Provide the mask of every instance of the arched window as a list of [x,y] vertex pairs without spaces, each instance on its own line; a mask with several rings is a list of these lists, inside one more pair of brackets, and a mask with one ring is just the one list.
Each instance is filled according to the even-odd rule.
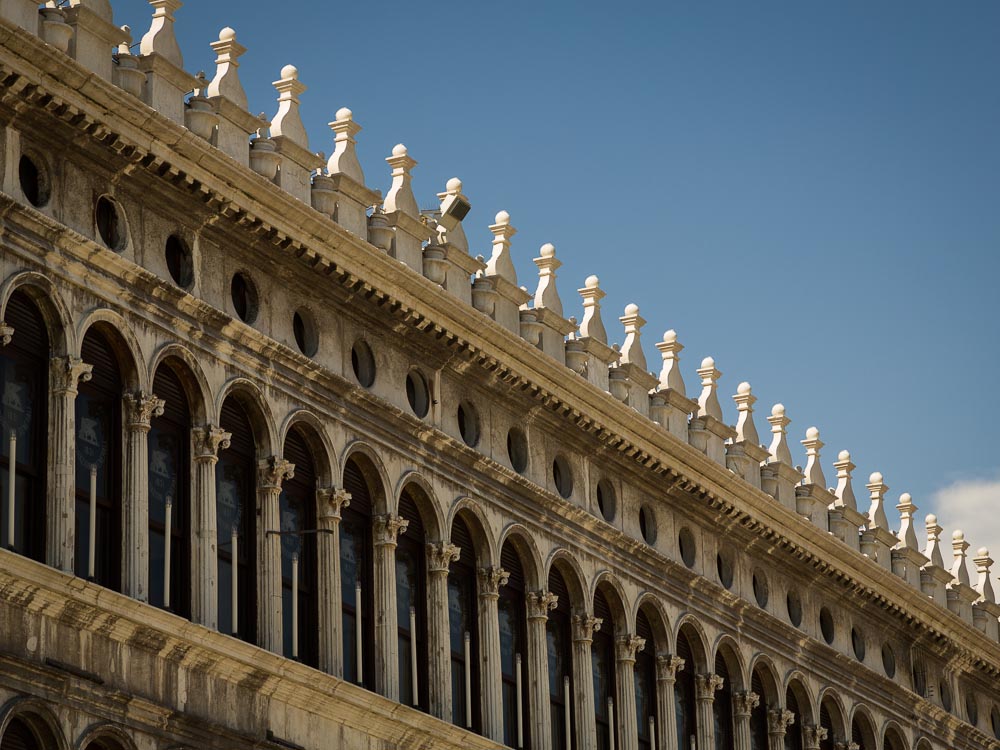
[[422,518],[413,495],[414,490],[407,488],[400,497],[398,515],[409,522],[405,533],[399,535],[395,554],[400,690],[400,702],[427,711],[429,703],[427,624],[426,533]]
[[695,675],[697,667],[691,645],[686,634],[683,630],[677,635],[677,656],[684,660],[685,667],[677,673],[675,685],[675,709],[677,732],[679,747],[686,748],[691,747],[696,741],[696,736]]
[[721,653],[717,653],[714,668],[715,674],[723,678],[722,687],[715,694],[715,698],[712,705],[713,709],[715,744],[717,750],[732,750],[734,743],[733,708],[732,704],[733,690],[731,675],[725,659]]
[[752,709],[750,719],[751,741],[751,750],[769,750],[768,719],[767,713],[768,709],[763,679],[759,669],[754,669],[751,680],[751,691],[759,697],[758,705]]
[[[44,320],[34,303],[23,292],[15,292],[8,302],[4,321],[15,330],[9,345],[0,347],[0,449],[3,461],[0,469],[3,503],[0,519],[0,545],[39,561],[45,560],[47,425],[47,386],[49,343]],[[13,529],[9,526],[11,495],[10,473],[12,453],[14,461],[13,504]]]
[[286,438],[281,457],[295,464],[294,476],[283,481],[279,502],[281,540],[283,644],[284,655],[314,667],[318,667],[319,634],[316,496],[317,480],[312,455],[300,431],[293,428]]
[[342,622],[344,665],[344,679],[374,690],[374,619],[372,509],[372,494],[362,469],[356,459],[352,458],[347,461],[344,473],[344,487],[351,495],[350,505],[343,509],[340,527],[340,559],[342,594]]
[[[498,606],[501,655],[501,667],[504,731],[504,743],[510,747],[531,748],[528,690],[529,686],[527,652],[526,589],[523,565],[513,543],[508,540],[503,546],[501,552],[501,567],[509,573],[508,584],[500,588]],[[521,741],[518,745],[518,704],[521,708]],[[520,672],[520,685],[517,679]]]
[[613,750],[613,735],[618,707],[612,705],[616,695],[615,688],[615,630],[613,613],[602,591],[598,588],[594,596],[594,616],[603,620],[600,629],[593,634],[591,653],[597,739],[598,750]]
[[[153,394],[165,401],[163,414],[152,418],[148,442],[149,603],[173,611],[184,617],[190,616],[190,483],[190,440],[191,422],[187,397],[180,379],[168,363],[157,368],[153,384]],[[168,556],[166,537],[168,530],[170,535],[169,576],[165,570]],[[169,525],[167,519],[167,506],[171,508]]]
[[826,738],[820,741],[820,750],[834,750],[837,739],[834,729],[833,721],[830,708],[830,698],[826,697],[821,703],[820,710],[820,727],[827,730]]
[[95,327],[87,331],[80,353],[84,362],[93,366],[91,380],[80,383],[75,403],[76,447],[76,495],[75,570],[77,576],[89,578],[106,587],[121,591],[122,531],[121,494],[122,490],[122,416],[123,384],[116,356],[105,334]]
[[791,686],[786,690],[786,697],[785,701],[786,709],[794,714],[794,719],[792,723],[787,726],[784,740],[785,750],[803,750],[803,739],[802,735],[803,719],[800,709],[800,705]]
[[448,577],[448,589],[452,682],[453,714],[453,724],[481,732],[479,665],[478,625],[476,552],[469,527],[460,515],[454,521],[451,532],[451,542],[461,549],[459,559],[450,566]]
[[[257,585],[256,476],[257,472],[256,445],[252,426],[245,411],[235,396],[230,396],[224,401],[220,417],[220,428],[232,434],[230,447],[219,452],[219,459],[216,465],[216,498],[218,541],[218,592],[219,630],[252,643],[256,641],[257,619]],[[234,542],[236,549],[235,561],[233,553]]]
[[18,718],[14,718],[8,724],[0,741],[0,750],[42,750],[41,744],[27,723]]
[[572,630],[570,594],[564,578],[559,569],[553,566],[548,577],[548,590],[558,597],[556,609],[550,611],[546,624],[548,670],[549,676],[550,710],[553,750],[572,750],[577,747],[574,708],[572,697],[574,693],[572,661]]
[[636,635],[646,640],[644,649],[636,654],[634,676],[639,750],[653,750],[661,745],[662,740],[656,737],[657,696],[656,691],[656,645],[651,624],[644,610],[640,609],[636,619]]

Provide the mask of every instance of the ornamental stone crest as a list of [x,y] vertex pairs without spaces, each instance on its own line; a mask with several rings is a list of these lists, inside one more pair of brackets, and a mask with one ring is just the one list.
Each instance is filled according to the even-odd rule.
[[4,322],[0,321],[0,345],[5,346],[11,342],[14,332],[14,328],[8,325]]

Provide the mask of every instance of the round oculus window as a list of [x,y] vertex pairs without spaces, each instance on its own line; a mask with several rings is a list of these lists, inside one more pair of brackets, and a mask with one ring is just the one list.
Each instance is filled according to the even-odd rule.
[[48,203],[51,193],[48,172],[39,158],[23,153],[19,160],[18,175],[20,186],[25,198],[32,206],[41,207]]
[[527,468],[528,458],[527,440],[523,431],[513,426],[508,432],[507,437],[507,451],[511,466],[516,473],[523,474]]
[[857,626],[852,627],[851,634],[852,648],[858,661],[864,661],[866,653],[866,646],[864,636]]
[[376,375],[376,367],[374,357],[371,348],[364,340],[360,339],[353,344],[351,351],[351,363],[354,374],[358,382],[362,387],[369,388],[374,384]]
[[599,511],[604,519],[610,523],[614,520],[616,512],[616,499],[613,487],[607,480],[603,479],[598,482],[596,492],[596,498]]
[[734,579],[734,568],[731,554],[727,551],[721,551],[717,553],[717,572],[720,583],[728,590],[732,587]]
[[175,284],[182,289],[187,290],[192,286],[194,279],[193,257],[190,248],[185,241],[176,235],[171,235],[166,241],[164,254],[168,271]]
[[786,597],[786,606],[789,620],[794,627],[800,627],[802,620],[802,608],[801,599],[798,593],[790,590]]
[[754,571],[752,578],[752,584],[754,596],[759,608],[766,609],[769,599],[769,591],[766,578],[763,573],[759,571]]
[[694,567],[696,560],[696,546],[694,536],[688,527],[683,527],[678,534],[678,543],[680,555],[684,565],[690,569]]
[[296,344],[300,352],[308,357],[312,357],[318,352],[318,330],[311,312],[306,309],[300,309],[293,314],[293,333]]
[[833,617],[828,607],[821,607],[819,619],[821,632],[825,642],[832,645],[835,637],[835,631]]
[[480,436],[480,431],[478,414],[474,406],[469,401],[464,401],[459,404],[457,411],[457,418],[460,434],[464,442],[470,447],[474,447],[478,444]]
[[639,510],[639,515],[638,519],[641,536],[646,543],[651,546],[655,543],[657,535],[657,528],[654,514],[648,506],[642,505]]
[[99,237],[108,248],[116,252],[122,251],[125,247],[127,240],[126,224],[124,214],[119,204],[109,196],[101,195],[97,200],[95,207],[95,221]]
[[894,678],[896,671],[896,661],[894,652],[890,644],[884,643],[881,652],[883,666],[885,673],[889,678]]
[[422,373],[415,369],[411,369],[407,374],[405,384],[407,399],[411,409],[418,418],[423,418],[428,414],[430,402],[429,388],[427,382]]
[[558,493],[564,498],[568,498],[572,495],[573,485],[573,476],[568,462],[565,457],[561,455],[557,455],[553,461],[552,468],[552,479]]
[[230,291],[233,308],[238,318],[245,323],[252,325],[258,315],[258,297],[256,287],[248,275],[243,272],[238,272],[232,277]]

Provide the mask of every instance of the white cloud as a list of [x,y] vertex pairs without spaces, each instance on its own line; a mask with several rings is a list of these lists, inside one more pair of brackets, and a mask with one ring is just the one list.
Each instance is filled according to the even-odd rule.
[[[1000,475],[990,478],[957,481],[935,492],[933,496],[933,505],[940,524],[946,528],[946,535],[942,536],[942,551],[945,556],[945,564],[950,567],[951,533],[958,528],[964,531],[966,540],[970,545],[968,566],[971,580],[975,585],[975,567],[971,560],[982,546],[990,549],[992,559],[1000,561]],[[995,576],[1000,569],[996,564],[993,569]]]

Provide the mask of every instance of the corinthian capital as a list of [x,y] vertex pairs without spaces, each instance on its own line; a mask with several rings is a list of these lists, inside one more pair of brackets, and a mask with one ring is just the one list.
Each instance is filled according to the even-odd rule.
[[795,720],[795,714],[791,711],[779,708],[773,708],[768,711],[768,728],[769,734],[777,734],[784,735],[787,729]]
[[738,716],[749,716],[755,708],[759,705],[760,699],[759,695],[751,691],[742,691],[733,696],[734,713]]
[[622,661],[635,662],[636,654],[644,650],[646,642],[644,638],[629,634],[625,634],[616,638],[616,657],[617,661]]
[[126,393],[123,397],[127,427],[131,430],[149,431],[152,418],[160,416],[164,413],[165,401],[151,394],[147,394],[141,391]]
[[194,458],[203,460],[208,459],[214,461],[217,457],[218,451],[230,447],[231,434],[216,426],[206,425],[192,429],[192,434],[194,449]]
[[443,541],[427,544],[428,562],[428,567],[430,572],[440,572],[447,573],[450,567],[451,563],[457,561],[460,557],[461,549],[456,545]]
[[684,669],[686,663],[684,659],[676,656],[664,653],[657,655],[656,659],[657,681],[675,682],[676,678],[676,673]]
[[695,677],[696,698],[699,700],[713,701],[716,692],[722,688],[724,684],[724,678],[715,674],[702,674]]
[[4,322],[0,320],[0,345],[5,346],[9,344],[14,333],[14,328],[8,325]]
[[527,619],[532,620],[541,619],[543,620],[548,618],[548,612],[555,609],[558,603],[558,596],[550,592],[544,590],[540,590],[535,592],[529,592],[526,596]]
[[50,359],[50,370],[52,378],[52,386],[54,391],[62,393],[75,393],[80,382],[88,382],[92,376],[93,365],[85,363],[80,357],[62,356]]
[[408,527],[409,521],[397,515],[391,514],[385,514],[373,518],[374,535],[375,545],[395,545],[397,542],[398,535],[404,533]]
[[808,725],[803,727],[804,745],[807,750],[818,750],[821,742],[827,738],[828,734],[828,730],[820,726]]
[[486,568],[481,568],[478,572],[481,596],[492,597],[498,596],[500,587],[506,585],[509,579],[510,573],[499,566],[491,566]]
[[271,456],[261,460],[258,464],[258,479],[261,487],[280,490],[284,479],[293,479],[295,464],[276,456]]
[[319,509],[320,518],[339,521],[341,517],[342,510],[350,505],[351,494],[342,488],[325,487],[316,489],[317,505]]
[[604,619],[590,616],[584,613],[573,614],[572,621],[572,634],[574,642],[591,642],[593,638],[593,634],[599,630]]

